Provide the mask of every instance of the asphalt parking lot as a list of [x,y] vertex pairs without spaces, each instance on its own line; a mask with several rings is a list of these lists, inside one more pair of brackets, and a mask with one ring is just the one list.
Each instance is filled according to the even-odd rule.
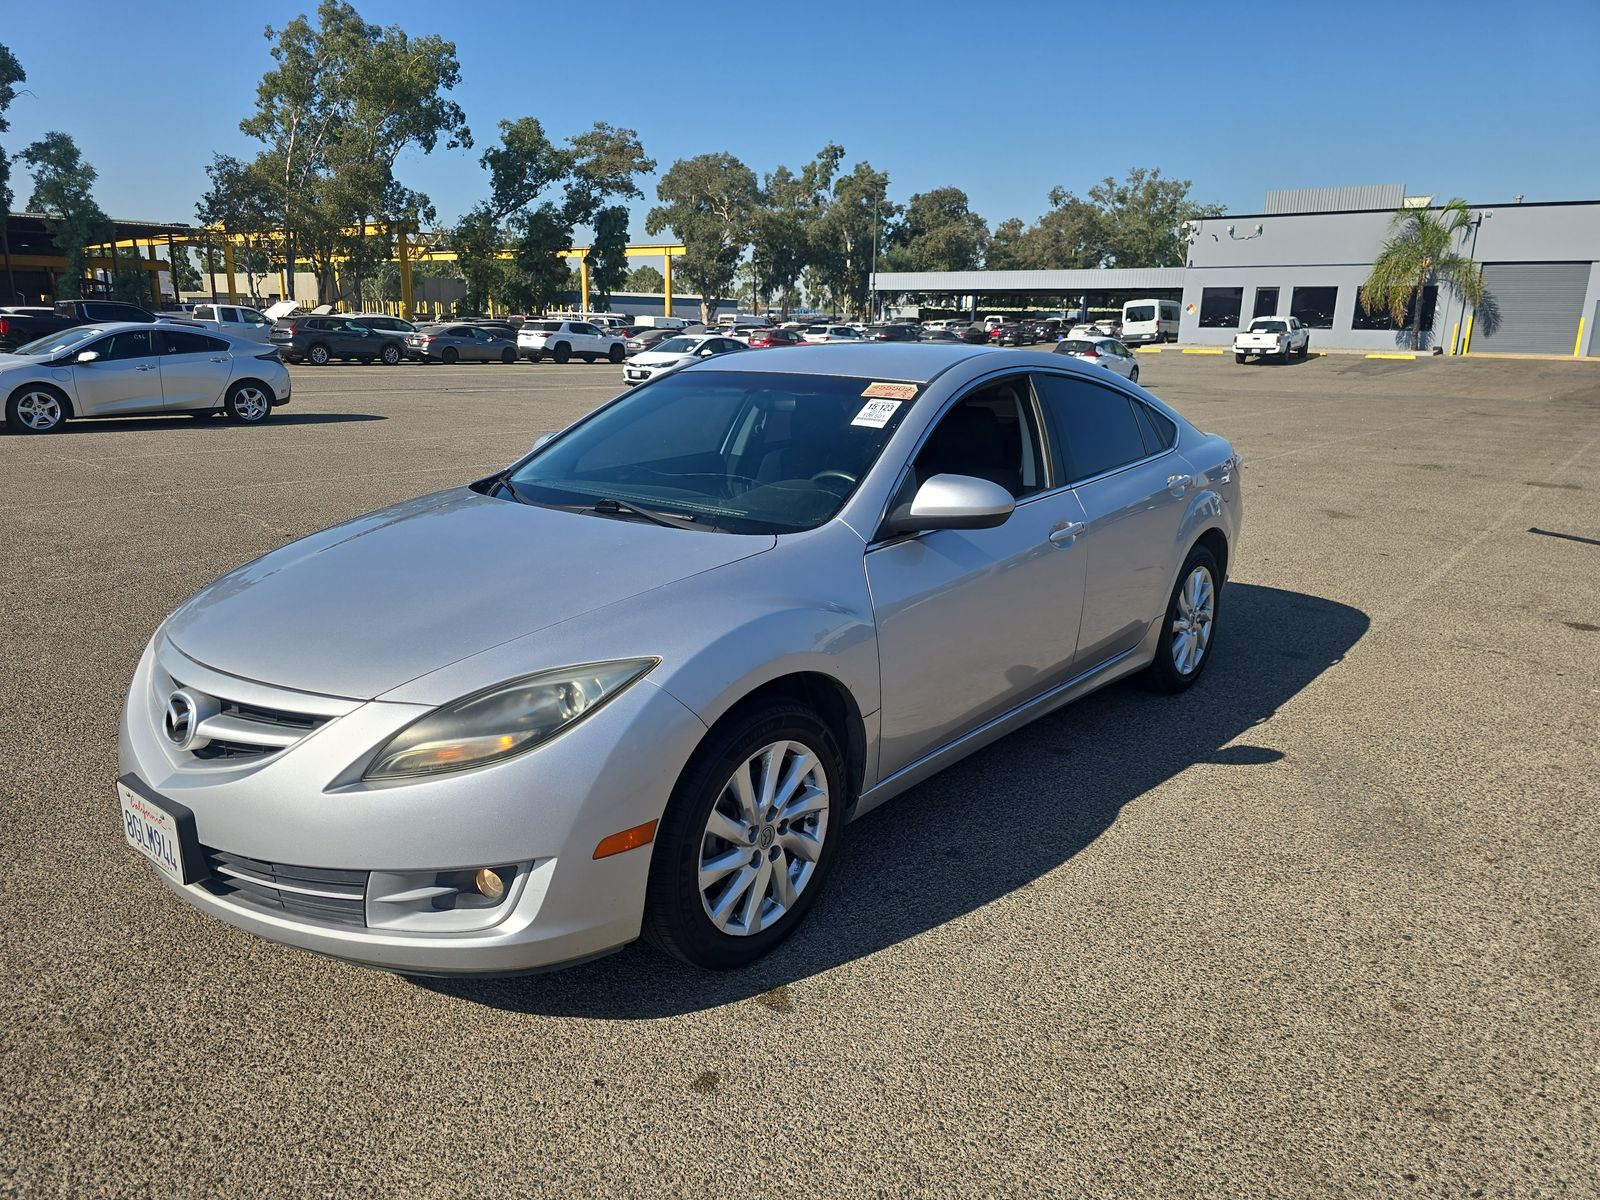
[[73,424],[51,437],[0,436],[0,615],[6,653],[0,683],[3,1072],[0,1076],[0,1189],[16,1194],[696,1195],[783,1189],[784,1194],[1154,1196],[1595,1195],[1600,1041],[1600,545],[1528,530],[1600,538],[1600,371],[1582,364],[1324,358],[1262,367],[1169,352],[1140,358],[1145,384],[1244,452],[1247,517],[1211,671],[1191,694],[1167,700],[1121,684],[1001,742],[853,825],[833,888],[804,930],[775,956],[743,974],[699,975],[640,947],[558,975],[422,985],[267,944],[180,906],[123,844],[113,789],[117,714],[137,656],[163,615],[216,574],[287,540],[389,502],[481,476],[621,388],[613,366],[294,367],[295,400],[259,430],[180,418]]

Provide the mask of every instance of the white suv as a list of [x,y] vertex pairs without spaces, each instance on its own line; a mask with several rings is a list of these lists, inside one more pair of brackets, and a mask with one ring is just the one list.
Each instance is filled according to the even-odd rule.
[[619,365],[625,359],[624,339],[587,322],[564,320],[535,319],[524,322],[517,334],[518,352],[530,361],[538,362],[547,354],[557,363],[564,363],[576,355],[590,364],[601,357]]

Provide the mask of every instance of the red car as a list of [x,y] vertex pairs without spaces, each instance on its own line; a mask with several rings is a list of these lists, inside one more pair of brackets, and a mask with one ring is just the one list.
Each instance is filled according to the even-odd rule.
[[752,331],[747,342],[752,349],[775,348],[786,346],[795,346],[803,344],[803,340],[797,331],[778,328],[761,328]]

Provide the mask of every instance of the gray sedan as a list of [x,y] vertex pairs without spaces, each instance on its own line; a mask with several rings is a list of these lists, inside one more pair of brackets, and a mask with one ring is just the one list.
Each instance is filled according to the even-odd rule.
[[405,336],[406,355],[416,360],[447,363],[466,362],[499,362],[509,364],[517,362],[517,342],[492,329],[469,324],[440,324],[427,326]]
[[413,975],[526,971],[592,958],[641,936],[692,965],[735,968],[768,952],[800,926],[837,864],[849,822],[987,743],[1110,682],[1139,672],[1159,691],[1184,692],[1211,661],[1223,588],[1243,520],[1238,455],[1153,396],[1100,369],[1044,353],[900,344],[814,348],[800,355],[727,354],[662,375],[601,407],[488,478],[386,508],[265,554],[207,586],[159,627],[138,664],[121,720],[118,791],[126,840],[185,902],[264,938]]

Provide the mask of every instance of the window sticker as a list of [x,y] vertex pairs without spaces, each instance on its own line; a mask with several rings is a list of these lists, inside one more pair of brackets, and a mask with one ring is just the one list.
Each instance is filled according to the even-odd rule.
[[888,399],[900,401],[915,399],[918,385],[908,383],[872,382],[861,393],[862,397]]
[[872,399],[867,402],[852,421],[851,425],[882,429],[894,415],[900,406],[900,400],[880,399]]

